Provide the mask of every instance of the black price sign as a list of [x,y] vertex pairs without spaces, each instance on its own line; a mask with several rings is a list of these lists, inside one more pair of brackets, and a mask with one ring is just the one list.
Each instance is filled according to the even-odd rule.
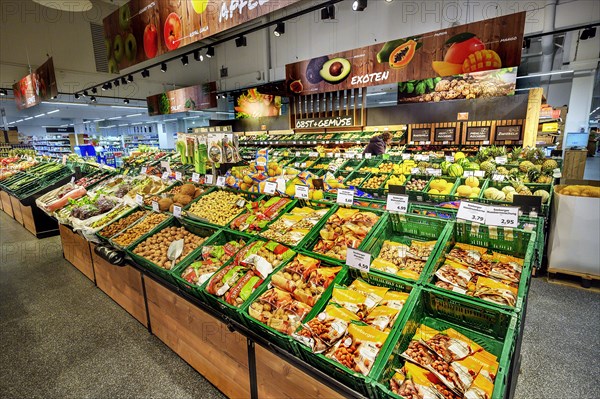
[[436,128],[435,131],[434,137],[436,142],[443,141],[454,141],[455,139],[456,128],[452,127],[453,128]]
[[389,185],[388,189],[390,194],[406,194],[406,186],[398,185]]
[[324,190],[324,184],[323,179],[314,179],[312,180],[314,188],[314,189],[319,190]]
[[495,141],[503,141],[508,140],[513,141],[517,141],[521,140],[521,126],[517,125],[511,126],[497,126],[496,129]]
[[542,204],[542,196],[522,195],[513,195],[513,204],[516,206],[520,206],[522,210],[526,213],[533,211],[540,213]]
[[419,142],[424,141],[430,141],[430,139],[431,129],[427,128],[423,128],[425,129],[412,129],[411,132],[411,141],[415,141]]
[[483,126],[481,127],[467,127],[467,141],[489,141],[490,135],[490,127],[488,126]]

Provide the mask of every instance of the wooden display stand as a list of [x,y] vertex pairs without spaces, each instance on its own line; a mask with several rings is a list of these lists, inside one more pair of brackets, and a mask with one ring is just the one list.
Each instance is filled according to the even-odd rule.
[[64,257],[68,261],[92,281],[95,282],[95,275],[91,257],[90,244],[85,238],[73,232],[73,230],[66,226],[60,225],[59,227]]
[[562,174],[562,179],[567,180],[582,180],[584,176],[587,158],[587,150],[565,150]]
[[112,265],[94,252],[95,244],[91,244],[91,252],[97,288],[99,288],[143,325],[147,327],[148,324],[144,291],[142,280],[142,273],[129,265],[121,266]]
[[238,333],[229,331],[226,325],[209,315],[175,293],[144,275],[144,282],[146,287],[147,303],[152,332],[168,346],[227,396],[234,398],[241,397],[250,398],[250,380],[248,362],[248,341],[244,336]]
[[10,199],[10,197],[8,193],[4,191],[0,191],[0,198],[2,202],[3,210],[6,213],[11,217],[14,218],[14,214],[12,209],[12,205]]
[[23,218],[21,210],[21,206],[20,202],[16,197],[10,196],[10,201],[12,206],[13,214],[13,218],[22,225],[23,223]]
[[57,235],[59,233],[57,221],[48,216],[35,205],[27,206],[20,204],[20,208],[24,227],[30,232],[38,238],[43,238]]

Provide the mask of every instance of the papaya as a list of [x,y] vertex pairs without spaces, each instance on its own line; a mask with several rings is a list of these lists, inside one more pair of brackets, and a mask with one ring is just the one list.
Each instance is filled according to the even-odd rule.
[[390,58],[390,54],[399,46],[405,43],[407,39],[398,39],[386,42],[377,55],[377,60],[379,64],[387,62]]
[[398,69],[407,66],[413,58],[416,52],[417,44],[414,40],[410,40],[397,47],[393,50],[389,57],[389,61],[390,67]]

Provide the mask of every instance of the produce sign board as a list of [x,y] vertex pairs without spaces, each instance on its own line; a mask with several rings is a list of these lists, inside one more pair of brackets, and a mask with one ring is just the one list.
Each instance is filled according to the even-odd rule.
[[44,100],[48,100],[58,95],[58,91],[53,62],[51,56],[46,62],[39,67],[32,73],[24,77],[13,85],[13,91],[16,104],[18,109],[20,110],[32,107]]
[[451,127],[449,128],[436,128],[435,130],[434,137],[434,141],[454,141],[455,139],[456,129],[455,127]]
[[246,91],[235,98],[234,103],[235,115],[236,119],[256,119],[262,117],[273,117],[281,115],[281,109],[282,101],[280,96],[260,93],[256,88]]
[[495,141],[517,141],[521,140],[521,126],[517,125],[512,126],[497,126],[495,134]]
[[249,0],[245,1],[231,0],[131,0],[103,20],[105,41],[109,58],[108,67],[110,73],[116,73],[120,70],[188,45],[298,2],[300,0]]
[[148,114],[151,116],[180,113],[189,111],[213,108],[217,106],[216,91],[216,82],[209,82],[209,83],[178,89],[147,97]]
[[346,116],[338,117],[312,118],[296,119],[295,129],[311,128],[316,128],[349,127],[354,126],[354,117],[350,115]]
[[467,127],[467,141],[489,141],[490,137],[490,127],[488,126],[481,126],[479,127]]
[[431,129],[427,128],[420,128],[418,129],[411,129],[411,136],[410,140],[412,141],[421,142],[426,141],[430,141],[431,131]]
[[[409,82],[413,92],[421,81],[434,77],[451,76],[518,66],[520,63],[526,12],[509,15],[476,22],[360,48],[336,53],[286,65],[286,78],[288,87],[292,93],[304,95],[400,82]],[[430,91],[431,87],[433,82],[429,82]]]

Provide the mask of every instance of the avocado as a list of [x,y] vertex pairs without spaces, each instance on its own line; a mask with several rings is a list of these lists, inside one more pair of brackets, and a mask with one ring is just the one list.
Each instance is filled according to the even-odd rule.
[[311,59],[307,66],[305,75],[307,80],[312,84],[316,84],[320,83],[323,79],[319,73],[323,66],[329,59],[327,56],[322,56],[315,58]]
[[324,63],[319,73],[322,78],[327,82],[332,84],[336,84],[340,83],[346,79],[350,75],[351,69],[351,64],[347,59],[343,58],[334,58]]

